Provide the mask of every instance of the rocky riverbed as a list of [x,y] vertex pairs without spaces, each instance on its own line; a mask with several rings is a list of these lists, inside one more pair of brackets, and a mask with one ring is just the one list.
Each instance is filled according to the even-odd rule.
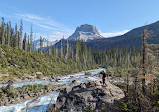
[[[72,81],[76,80],[77,83],[81,83],[91,80],[89,81],[97,80],[101,80],[101,78],[96,76],[94,76],[106,68],[98,68],[98,69],[86,71],[91,73],[91,75],[87,76],[85,76],[85,72],[83,72],[72,74],[65,76],[59,78],[61,79],[57,81],[55,80],[50,81],[44,80],[28,81],[23,81],[19,83],[14,83],[13,86],[15,88],[22,87],[22,86],[30,84],[31,85],[39,84],[55,86],[53,85],[66,85],[63,87],[69,86]],[[49,103],[50,103],[50,99],[51,101],[52,99],[51,104],[55,104],[58,94],[58,92],[54,92],[50,91],[49,93],[38,97],[35,102],[33,102],[29,105],[28,110],[28,112],[42,112],[46,110]],[[7,106],[0,106],[0,112],[2,111],[7,112],[21,112],[26,109],[26,105],[34,99],[25,100],[25,98],[23,101],[15,104],[11,104]],[[5,84],[1,84],[0,86],[6,86]],[[35,98],[38,96],[33,97]]]

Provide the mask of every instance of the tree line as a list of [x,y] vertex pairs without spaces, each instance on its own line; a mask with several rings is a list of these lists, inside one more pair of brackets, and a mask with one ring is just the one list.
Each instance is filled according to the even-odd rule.
[[10,21],[6,23],[4,22],[4,18],[2,17],[1,25],[0,30],[0,44],[5,45],[7,45],[11,47],[19,49],[23,49],[23,50],[31,52],[34,51],[34,46],[35,48],[33,41],[33,35],[32,26],[31,24],[31,29],[30,34],[27,35],[26,31],[24,34],[24,38],[23,35],[23,23],[22,19],[20,22],[20,26],[19,30],[17,25],[16,23],[14,27],[13,28]]
[[[20,24],[20,28],[18,29],[17,23],[13,28],[10,21],[9,22],[5,22],[3,16],[2,19],[0,27],[0,44],[2,45],[6,45],[15,48],[30,52],[30,53],[34,51],[35,52],[38,52],[42,54],[47,55],[53,56],[57,58],[59,58],[63,60],[72,60],[72,62],[74,62],[77,67],[85,69],[88,67],[89,68],[96,65],[95,61],[94,61],[91,49],[88,49],[85,42],[84,41],[76,40],[76,44],[74,49],[73,45],[63,38],[60,40],[61,44],[61,46],[60,48],[54,47],[56,46],[49,45],[48,40],[47,38],[47,47],[44,47],[43,39],[40,35],[40,48],[36,51],[35,48],[35,35],[33,35],[33,32],[32,23],[30,29],[30,34],[27,34],[27,33],[23,31],[23,21],[21,18]],[[66,44],[64,42],[67,41]],[[33,39],[34,37],[34,41]]]

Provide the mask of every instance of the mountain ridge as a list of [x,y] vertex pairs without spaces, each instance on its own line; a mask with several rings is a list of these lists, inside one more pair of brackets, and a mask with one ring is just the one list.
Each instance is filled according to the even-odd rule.
[[[147,42],[150,44],[159,44],[159,21],[152,23],[147,25],[135,28],[126,33],[122,35],[113,37],[105,38],[96,39],[87,41],[86,42],[87,47],[93,49],[109,49],[120,48],[118,49],[122,48],[126,48],[139,47],[142,45],[142,41],[141,34],[143,33],[144,29],[151,30],[153,32],[152,37],[147,39]],[[75,46],[75,40],[72,40],[68,39],[70,43],[74,46]],[[55,44],[55,47],[60,48],[61,44],[61,42],[59,42]],[[65,44],[66,46],[66,42],[65,40]]]
[[152,37],[147,39],[147,42],[150,44],[159,44],[159,21],[152,23],[147,25],[135,28],[126,33],[122,35],[113,37],[107,38],[98,39],[94,41],[94,40],[87,42],[87,46],[93,49],[104,49],[121,48],[127,47],[129,48],[136,47],[140,47],[142,43],[141,33],[142,34],[144,30],[145,29],[146,29],[153,32],[152,35],[153,35]]

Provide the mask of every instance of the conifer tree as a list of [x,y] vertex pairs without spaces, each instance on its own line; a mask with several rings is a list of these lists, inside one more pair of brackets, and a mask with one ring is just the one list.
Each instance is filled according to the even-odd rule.
[[80,43],[78,39],[76,41],[76,62],[80,61],[79,60],[79,50],[80,44],[79,46]]
[[28,34],[28,36],[27,47],[27,51],[30,52],[30,44],[29,39],[30,41],[29,36]]
[[27,38],[26,32],[25,31],[23,42],[23,48],[22,46],[23,50],[25,50],[26,52],[27,48],[27,40],[26,42]]
[[43,54],[43,44],[42,37],[40,37],[40,53]]
[[63,42],[61,38],[61,60],[63,57]]
[[17,24],[15,25],[14,36],[12,42],[13,43],[13,47],[18,48],[18,41],[17,43],[18,37]]
[[33,45],[33,51],[35,51],[36,50],[35,45],[35,44],[36,32],[35,33]]
[[49,55],[52,55],[52,52],[50,51],[53,51],[53,46],[51,44],[48,49],[50,50],[48,51]]
[[82,59],[85,66],[85,71],[86,69],[87,64],[86,66],[87,60],[87,50],[86,43],[83,41],[82,40],[81,47],[81,51],[83,59]]
[[63,58],[64,58],[66,54],[65,49],[65,40],[63,36],[62,42],[63,54]]
[[68,59],[69,53],[69,43],[67,38],[67,49],[65,58]]
[[49,46],[48,43],[49,45],[48,41],[49,43],[48,38],[48,34],[47,36],[47,52],[49,55]]
[[56,50],[55,46],[52,46],[52,52],[53,56],[56,56]]
[[10,45],[10,40],[11,30],[9,29],[11,29],[10,25],[11,25],[10,21],[8,24],[7,22],[7,43],[6,43],[9,47]]
[[18,30],[18,34],[17,38],[18,36],[17,44],[17,48],[20,49],[20,32]]
[[20,27],[20,32],[18,33],[20,33],[18,42],[19,44],[19,49],[22,49],[22,42],[23,30],[23,22],[21,18]]
[[5,27],[4,18],[2,16],[2,21],[1,25],[2,23],[1,28],[1,44],[4,45],[5,43]]
[[10,46],[13,47],[14,35],[14,30],[15,29],[11,28],[11,33],[10,42]]
[[31,23],[31,27],[30,38],[30,52],[31,54],[33,47],[32,49],[33,42],[32,44],[33,38],[33,33],[32,29],[32,25]]
[[[145,76],[147,72],[146,67],[147,69],[146,62],[147,58],[147,54],[146,50],[147,48],[147,44],[146,39],[151,36],[151,34],[152,32],[145,29],[144,30],[142,34],[142,68],[143,76],[146,77]],[[143,77],[142,82],[142,92],[145,93],[146,92],[145,88],[146,84],[145,86],[146,81],[145,78],[144,79]]]
[[73,60],[74,58],[73,55],[74,57],[73,52],[73,48],[71,43],[70,46],[69,57]]

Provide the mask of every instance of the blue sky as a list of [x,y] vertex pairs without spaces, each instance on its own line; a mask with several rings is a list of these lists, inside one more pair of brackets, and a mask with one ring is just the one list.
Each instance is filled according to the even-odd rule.
[[107,37],[115,35],[119,35],[124,33],[134,28],[155,22],[159,20],[159,0],[0,0],[0,17],[4,17],[6,22],[7,21],[11,20],[13,27],[16,22],[19,26],[20,19],[23,19],[24,29],[28,34],[30,31],[31,22],[33,25],[33,32],[36,33],[36,38],[39,38],[39,35],[46,37],[47,34],[50,40],[54,40],[62,38],[64,34],[65,38],[66,38],[72,34],[76,28],[78,26],[82,24],[91,24],[96,26],[100,31],[102,35]]

